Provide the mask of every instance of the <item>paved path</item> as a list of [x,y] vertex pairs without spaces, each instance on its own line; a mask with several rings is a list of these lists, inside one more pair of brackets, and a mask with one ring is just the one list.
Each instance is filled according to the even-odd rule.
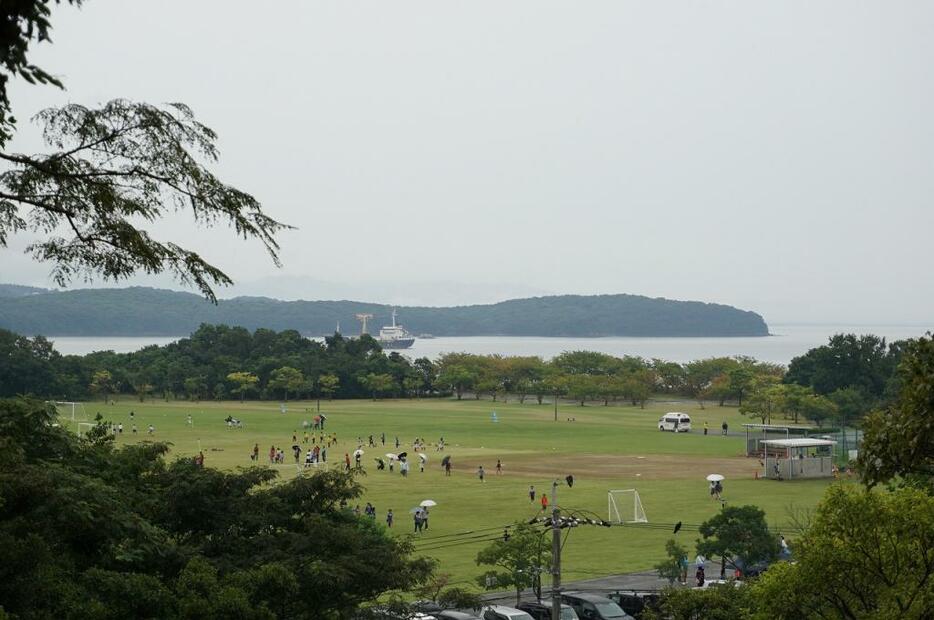
[[[576,590],[588,591],[596,593],[605,593],[617,591],[637,591],[660,590],[668,586],[667,580],[660,579],[655,570],[645,571],[576,581],[561,585],[563,590],[567,591]],[[498,592],[488,593],[483,596],[484,600],[508,605],[515,604],[515,591],[510,592]],[[708,561],[706,565],[706,574],[709,580],[719,578],[720,566],[718,562]],[[534,594],[530,589],[523,593],[523,600],[534,600]],[[550,596],[550,584],[545,583],[543,587],[543,596]],[[689,572],[689,585],[693,577],[694,567],[692,563]]]

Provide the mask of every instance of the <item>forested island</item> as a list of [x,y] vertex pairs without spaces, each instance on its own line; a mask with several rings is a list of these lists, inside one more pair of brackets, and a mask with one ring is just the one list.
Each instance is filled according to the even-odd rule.
[[[307,336],[331,335],[339,322],[345,333],[359,333],[356,313],[374,314],[371,328],[389,324],[392,306],[354,301],[284,301],[260,297],[240,297],[220,301],[215,305],[192,293],[141,287],[102,289],[83,289],[61,292],[11,285],[0,285],[0,327],[20,333],[51,336],[175,336],[190,333],[203,323],[237,325],[250,329],[296,330]],[[759,314],[725,305],[623,294],[590,296],[568,295],[510,300],[494,304],[447,307],[398,307],[400,320],[414,334],[428,333],[438,336],[637,337],[731,337],[768,336],[768,326]]]

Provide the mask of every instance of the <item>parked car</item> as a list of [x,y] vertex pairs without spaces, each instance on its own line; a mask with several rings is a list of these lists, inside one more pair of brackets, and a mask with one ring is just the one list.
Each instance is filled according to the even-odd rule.
[[687,414],[679,412],[669,412],[660,418],[658,424],[659,431],[671,431],[676,433],[681,432],[689,432],[691,429],[691,418]]
[[648,609],[654,609],[660,599],[660,593],[651,591],[644,592],[633,591],[629,592],[614,592],[606,596],[615,602],[627,613],[638,619]]
[[483,620],[534,620],[530,615],[523,611],[515,608],[497,605],[483,607],[482,614]]
[[571,606],[582,620],[634,620],[631,616],[622,610],[619,605],[608,598],[600,595],[583,592],[567,592],[562,594],[562,601]]
[[[539,602],[523,602],[518,605],[518,609],[525,611],[536,620],[552,620],[552,610],[553,608],[551,600],[543,600]],[[572,606],[565,604],[561,604],[561,620],[580,620]]]
[[715,587],[728,586],[739,587],[744,584],[742,581],[731,579],[724,580],[718,579],[713,580],[706,580],[702,586],[696,586],[692,589],[706,589]]
[[437,620],[483,620],[478,616],[467,612],[463,612],[455,610],[444,610],[433,614],[439,619]]

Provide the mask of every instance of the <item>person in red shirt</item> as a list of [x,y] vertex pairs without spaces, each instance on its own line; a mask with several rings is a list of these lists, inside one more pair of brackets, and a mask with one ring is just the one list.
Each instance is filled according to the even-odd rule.
[[548,501],[547,496],[546,494],[542,494],[541,499],[541,506],[543,511],[546,511],[548,507]]

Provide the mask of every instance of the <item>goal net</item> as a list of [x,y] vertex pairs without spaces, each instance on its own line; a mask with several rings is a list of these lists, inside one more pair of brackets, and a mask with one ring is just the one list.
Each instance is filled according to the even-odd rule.
[[638,490],[634,489],[624,489],[622,490],[612,490],[608,491],[608,520],[615,523],[648,523]]
[[83,403],[66,401],[56,401],[54,404],[62,417],[72,421],[87,420],[87,415],[84,408]]
[[79,422],[77,425],[78,429],[77,430],[78,435],[85,435],[95,427],[95,423],[85,422]]

